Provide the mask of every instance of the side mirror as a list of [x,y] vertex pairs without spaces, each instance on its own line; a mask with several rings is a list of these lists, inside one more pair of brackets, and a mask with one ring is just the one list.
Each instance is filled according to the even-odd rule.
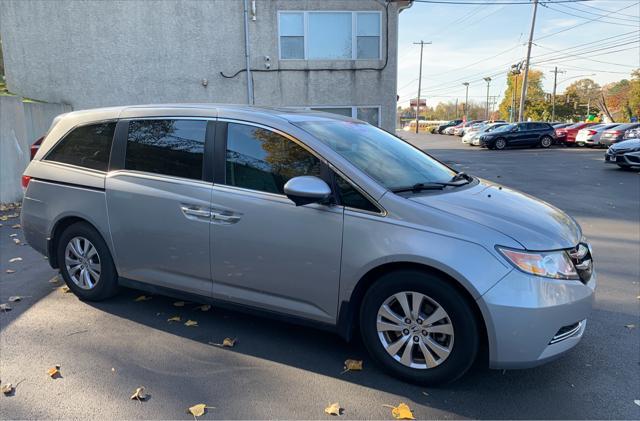
[[329,198],[331,194],[331,190],[327,183],[319,178],[314,176],[299,176],[291,179],[284,185],[284,192],[290,200],[291,200],[298,206],[314,203],[321,202]]

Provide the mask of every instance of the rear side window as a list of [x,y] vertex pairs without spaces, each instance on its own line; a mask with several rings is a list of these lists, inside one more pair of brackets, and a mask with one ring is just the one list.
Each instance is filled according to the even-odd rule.
[[58,162],[101,171],[107,171],[111,147],[116,124],[115,122],[110,122],[77,127],[69,133],[50,151],[44,160]]
[[319,159],[291,140],[275,132],[261,128],[242,124],[228,123],[226,161],[226,184],[249,189],[278,194],[284,194],[284,185],[288,180],[297,176],[309,175],[320,176],[321,166]]
[[125,164],[126,169],[198,180],[202,179],[203,160],[207,121],[203,120],[178,120],[162,119],[160,120],[147,120],[131,121],[129,125],[127,141]]

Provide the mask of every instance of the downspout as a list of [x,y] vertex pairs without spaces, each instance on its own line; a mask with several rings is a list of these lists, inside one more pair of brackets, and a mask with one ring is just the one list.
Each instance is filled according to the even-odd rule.
[[249,18],[248,0],[244,0],[244,25],[245,47],[246,74],[247,78],[247,86],[248,104],[253,106],[254,102],[253,83],[251,70],[250,65],[250,56],[249,33],[249,28],[248,24]]

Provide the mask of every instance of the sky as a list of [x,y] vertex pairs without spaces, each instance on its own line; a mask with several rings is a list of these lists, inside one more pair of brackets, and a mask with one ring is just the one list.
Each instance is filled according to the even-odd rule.
[[[506,73],[512,65],[525,58],[533,8],[531,4],[517,5],[464,5],[417,3],[400,13],[398,56],[398,84],[399,106],[407,107],[409,99],[417,97],[420,46],[412,44],[421,40],[433,42],[424,46],[421,98],[426,97],[428,106],[434,106],[441,101],[464,101],[465,93],[463,82],[469,82],[469,101],[485,103],[487,83],[482,78],[490,76],[490,96],[497,96],[498,105],[506,87]],[[566,72],[558,75],[558,92],[562,92],[571,82],[588,77],[602,85],[625,78],[629,79],[631,71],[640,65],[640,0],[593,0],[582,2],[552,4],[554,0],[541,0],[547,7],[538,6],[531,57],[532,68],[545,71],[544,86],[546,92],[552,92],[554,66]],[[526,0],[484,0],[488,2],[521,1]],[[479,2],[483,0],[466,0],[470,2]]]

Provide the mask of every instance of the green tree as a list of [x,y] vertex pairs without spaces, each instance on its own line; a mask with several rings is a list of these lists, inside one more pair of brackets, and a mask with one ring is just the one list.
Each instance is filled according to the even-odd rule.
[[[527,95],[525,103],[525,115],[523,116],[525,120],[529,118],[536,120],[543,119],[543,115],[550,115],[550,103],[548,103],[542,84],[544,76],[543,72],[535,69],[530,69],[527,84]],[[517,110],[519,106],[523,81],[524,73],[516,75],[509,73],[507,79],[507,85],[503,99],[499,106],[500,117],[505,120],[509,120],[515,89],[515,107],[513,112],[514,118],[517,118]]]
[[631,77],[629,92],[629,101],[630,117],[640,117],[640,68],[633,71]]

